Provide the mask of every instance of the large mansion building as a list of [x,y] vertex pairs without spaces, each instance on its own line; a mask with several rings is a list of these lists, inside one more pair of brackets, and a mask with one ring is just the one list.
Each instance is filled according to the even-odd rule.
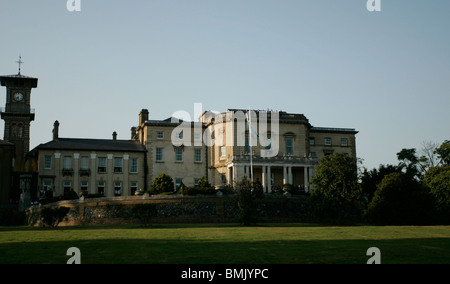
[[234,185],[245,176],[261,183],[266,193],[287,184],[309,189],[309,182],[321,157],[335,153],[343,153],[356,158],[356,130],[347,128],[332,128],[314,127],[303,114],[278,111],[229,109],[222,113],[204,112],[196,122],[186,122],[172,117],[164,120],[152,120],[147,109],[140,110],[138,125],[131,128],[130,140],[118,140],[115,132],[110,139],[59,138],[59,121],[54,122],[53,139],[29,151],[30,122],[34,120],[34,110],[30,108],[31,89],[37,87],[37,79],[19,75],[0,76],[1,84],[7,88],[7,106],[0,109],[1,117],[5,122],[4,138],[0,143],[2,153],[0,181],[0,205],[10,202],[14,192],[30,192],[33,199],[44,195],[60,196],[72,190],[79,194],[98,194],[106,197],[134,195],[137,190],[148,190],[154,178],[162,173],[172,176],[175,184],[174,190],[181,185],[195,186],[203,176],[214,186]]

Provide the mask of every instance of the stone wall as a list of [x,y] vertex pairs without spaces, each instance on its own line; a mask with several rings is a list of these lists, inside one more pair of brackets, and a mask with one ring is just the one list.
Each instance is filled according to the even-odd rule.
[[[152,223],[215,223],[236,222],[236,216],[238,209],[236,202],[230,196],[188,196],[135,196],[129,197],[104,198],[68,201],[63,201],[47,205],[44,207],[66,207],[71,208],[65,219],[59,226],[100,225],[131,224],[137,224],[141,221],[134,217],[132,211],[133,206],[139,204],[155,204],[157,211],[157,217],[152,218]],[[258,222],[308,222],[312,221],[311,211],[309,207],[308,197],[289,197],[268,195],[257,203]],[[27,212],[27,225],[34,226],[41,226],[40,213],[42,206],[33,206]]]

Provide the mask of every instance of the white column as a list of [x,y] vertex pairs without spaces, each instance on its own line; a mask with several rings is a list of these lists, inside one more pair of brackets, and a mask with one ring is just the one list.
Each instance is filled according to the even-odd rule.
[[292,166],[289,166],[288,169],[288,183],[292,185],[293,183],[292,168]]
[[287,171],[287,167],[285,166],[283,166],[283,185],[288,183]]
[[266,170],[267,170],[266,166],[262,166],[262,185],[264,192],[267,192],[267,175]]

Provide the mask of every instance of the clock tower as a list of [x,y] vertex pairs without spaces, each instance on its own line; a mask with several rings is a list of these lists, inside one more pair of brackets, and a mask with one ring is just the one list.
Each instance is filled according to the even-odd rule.
[[35,118],[35,111],[31,107],[31,90],[37,87],[39,79],[21,75],[20,70],[20,66],[23,62],[19,60],[19,71],[18,75],[0,76],[1,86],[6,87],[6,104],[4,108],[0,108],[1,119],[5,120],[4,135],[4,140],[15,145],[15,171],[21,171],[24,165],[25,157],[30,149],[30,124]]

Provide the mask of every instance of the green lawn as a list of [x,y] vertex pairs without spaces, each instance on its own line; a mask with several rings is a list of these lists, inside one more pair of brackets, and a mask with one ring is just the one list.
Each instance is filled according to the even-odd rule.
[[328,227],[303,224],[266,224],[255,227],[242,227],[229,224],[193,224],[191,225],[154,225],[148,229],[137,226],[94,227],[77,227],[52,229],[21,227],[0,227],[0,264],[44,263],[65,264],[70,257],[65,255],[69,247],[78,247],[81,252],[81,262],[85,264],[155,263],[162,264],[283,264],[324,263],[366,263],[369,258],[366,254],[369,247],[378,247],[381,251],[381,263],[443,263],[450,264],[450,226],[416,227],[374,227],[370,226],[342,227]]

